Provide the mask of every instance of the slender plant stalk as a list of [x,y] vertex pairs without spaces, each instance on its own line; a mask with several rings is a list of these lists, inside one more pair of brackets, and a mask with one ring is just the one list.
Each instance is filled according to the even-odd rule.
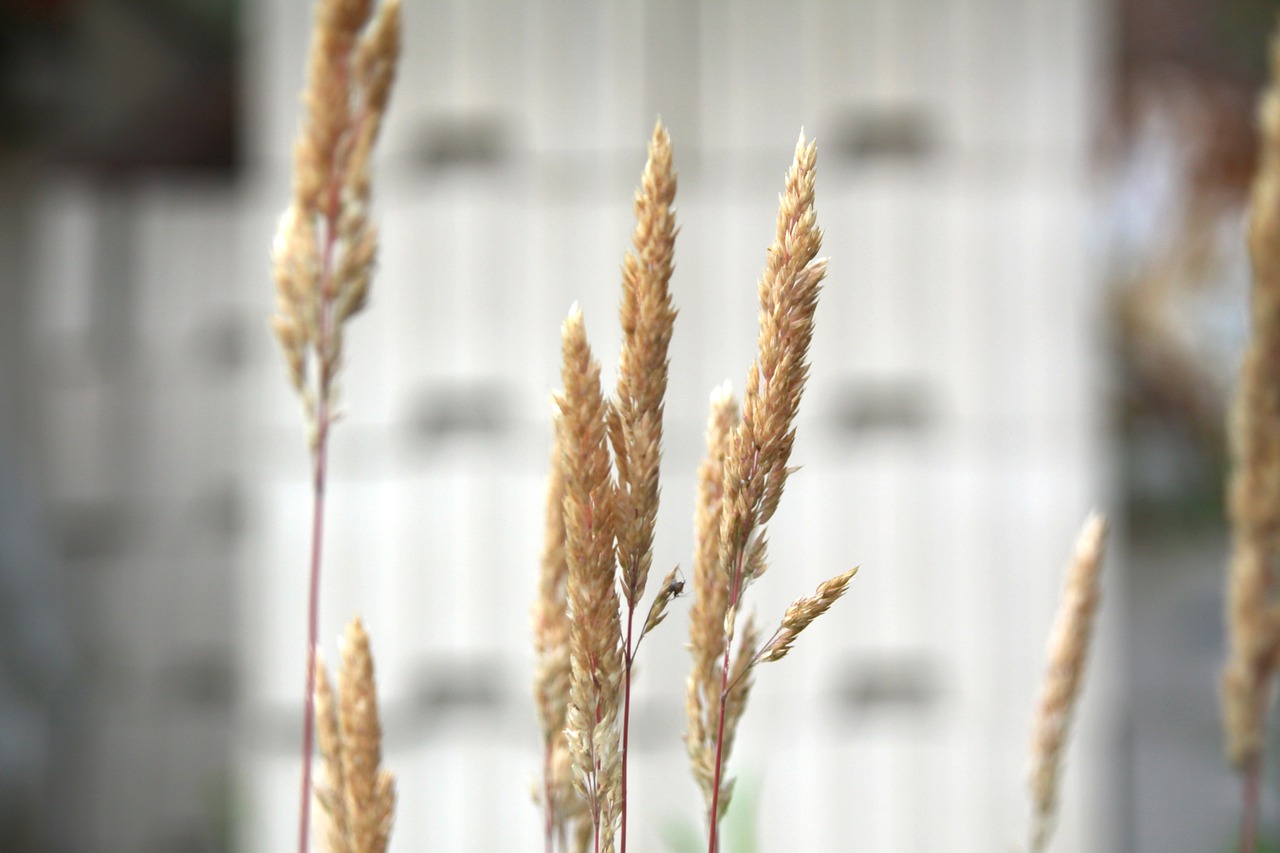
[[620,852],[626,853],[627,845],[628,757],[632,675],[634,655],[632,645],[632,637],[634,617],[634,606],[629,604],[627,629],[625,641],[625,663],[621,763],[621,779],[620,786],[622,803],[620,819]]
[[722,679],[719,699],[718,722],[716,741],[715,768],[712,789],[712,800],[708,815],[709,829],[709,853],[717,853],[719,846],[718,832],[721,784],[721,778],[724,761],[725,727],[726,712],[729,692],[730,645],[726,643],[721,671]]
[[[759,329],[757,357],[748,370],[740,417],[727,436],[720,482],[717,581],[725,586],[715,744],[708,808],[708,852],[715,853],[719,847],[719,821],[729,802],[723,776],[730,746],[730,717],[737,718],[745,704],[749,673],[757,661],[775,661],[784,657],[797,635],[842,595],[856,570],[850,570],[821,584],[815,594],[792,603],[771,642],[759,654],[750,620],[739,653],[736,677],[730,677],[736,618],[746,587],[767,569],[765,527],[774,514],[791,470],[789,461],[795,438],[794,423],[808,374],[807,356],[814,329],[814,315],[826,263],[816,257],[822,240],[813,205],[817,147],[801,134],[780,202],[775,234],[759,284]],[[696,667],[690,679],[705,682],[706,635],[712,626],[690,626]],[[695,776],[703,779],[704,768],[691,743]],[[691,720],[691,731],[703,729],[703,721]],[[741,678],[741,693],[735,702],[735,687]],[[691,719],[698,702],[689,701]],[[706,619],[714,608],[707,607],[700,618]],[[696,585],[700,597],[705,593],[701,582]]]
[[[549,496],[550,511],[563,528],[571,674],[563,728],[573,763],[573,785],[587,805],[597,848],[612,853],[615,841],[625,853],[627,842],[627,781],[631,691],[635,656],[644,635],[664,619],[666,605],[679,589],[670,573],[638,632],[636,611],[643,596],[652,564],[654,528],[658,509],[663,409],[668,373],[668,351],[676,313],[669,295],[676,231],[673,207],[676,188],[669,136],[659,120],[651,137],[645,169],[634,202],[637,223],[622,268],[622,294],[619,316],[623,334],[615,398],[605,401],[599,385],[599,368],[588,346],[580,312],[574,307],[562,330],[564,394],[558,399],[558,463],[564,484],[563,497]],[[537,628],[534,641],[545,662],[546,630]],[[548,623],[555,604],[542,604],[538,621]],[[539,697],[540,714],[545,720],[554,701]],[[620,602],[626,603],[626,628],[623,634],[619,613]],[[543,600],[547,601],[547,569],[544,563]]]
[[[305,689],[303,707],[302,761],[299,816],[299,853],[307,853],[309,846],[310,807],[313,782],[315,673],[319,617],[319,596],[322,571],[328,444],[331,422],[330,410],[333,366],[327,358],[318,361],[317,398],[314,416],[312,444],[312,500],[313,504],[308,581],[308,603]],[[322,212],[324,237],[318,283],[320,297],[319,320],[314,346],[318,353],[330,351],[333,319],[333,260],[337,239],[337,220],[340,204],[336,185],[330,185],[324,195]]]
[[298,853],[308,853],[314,741],[314,691],[323,549],[328,442],[334,409],[334,382],[342,360],[342,329],[345,322],[364,307],[377,248],[377,231],[367,216],[370,197],[370,155],[385,113],[400,49],[400,0],[356,0],[318,0],[303,98],[307,108],[294,152],[292,200],[279,225],[273,259],[278,307],[271,323],[283,353],[292,385],[301,397],[310,430],[313,495],[313,513],[308,591],[308,612]]
[[308,601],[307,650],[307,671],[303,712],[302,765],[299,818],[299,853],[307,853],[308,849],[314,744],[314,707],[316,656],[318,641],[319,603],[324,525],[329,425],[328,400],[322,397],[317,413],[316,443],[313,461],[313,511]]
[[624,257],[619,318],[623,334],[615,398],[608,412],[609,435],[617,471],[616,502],[616,550],[627,625],[623,648],[623,719],[621,737],[620,822],[620,851],[627,850],[627,794],[630,703],[634,659],[639,639],[634,633],[637,609],[644,594],[652,561],[654,530],[659,503],[659,479],[665,395],[669,370],[668,351],[676,316],[669,289],[677,230],[673,206],[677,188],[669,134],[659,119],[655,124],[648,147],[648,156],[634,203],[636,220],[631,249]]
[[[299,853],[307,853],[309,846],[310,806],[313,781],[316,659],[319,627],[319,599],[322,570],[328,447],[331,423],[332,365],[328,359],[319,359],[317,384],[320,391],[316,405],[312,458],[312,489],[313,505],[308,582],[308,607],[305,690],[303,708],[302,765],[299,816]],[[333,258],[337,240],[337,219],[340,207],[337,185],[327,191],[323,214],[325,235],[318,286],[321,296],[320,319],[315,346],[318,353],[330,350],[333,318],[333,300],[324,296],[333,292]]]
[[721,668],[721,682],[719,698],[714,777],[712,787],[712,798],[708,817],[710,829],[709,834],[709,853],[717,853],[719,846],[718,830],[720,813],[721,784],[725,752],[725,722],[728,715],[728,705],[731,686],[729,677],[732,639],[732,628],[728,627],[730,619],[737,609],[741,588],[741,561],[730,576],[731,582],[728,600],[723,657]]

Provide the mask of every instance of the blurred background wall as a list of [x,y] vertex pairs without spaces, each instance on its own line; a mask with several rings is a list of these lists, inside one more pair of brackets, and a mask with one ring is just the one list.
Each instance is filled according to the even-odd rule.
[[[852,591],[784,664],[762,670],[735,752],[740,819],[764,850],[985,851],[1017,847],[1026,832],[1026,745],[1047,633],[1074,532],[1091,505],[1115,514],[1103,624],[1068,766],[1059,851],[1216,850],[1230,839],[1237,793],[1219,758],[1215,691],[1220,642],[1222,409],[1244,328],[1240,201],[1252,164],[1251,108],[1273,5],[1039,0],[610,4],[457,0],[406,4],[404,59],[374,178],[383,249],[371,306],[351,327],[343,386],[347,412],[334,437],[322,634],[331,661],[342,624],[359,612],[374,637],[391,767],[401,782],[394,850],[538,850],[541,831],[529,790],[538,768],[527,613],[534,592],[560,320],[576,299],[611,383],[620,261],[631,231],[631,199],[656,115],[670,127],[680,177],[677,306],[656,565],[690,564],[694,484],[710,389],[728,377],[739,390],[755,345],[755,286],[799,128],[820,141],[818,211],[831,261],[795,458],[802,465],[772,526],[773,570],[752,592],[766,622],[821,579],[860,563]],[[311,13],[306,1],[21,0],[0,11],[0,325],[0,848],[20,850],[195,851],[289,849],[295,828],[309,490],[302,420],[268,331],[270,238],[285,199]],[[677,849],[701,824],[682,745],[685,605],[680,602],[643,656],[633,727],[632,838],[637,850]]]

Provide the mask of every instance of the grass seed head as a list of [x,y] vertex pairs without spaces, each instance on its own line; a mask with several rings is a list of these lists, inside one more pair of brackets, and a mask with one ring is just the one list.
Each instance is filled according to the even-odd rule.
[[1078,537],[1073,558],[1067,569],[1065,584],[1049,646],[1048,663],[1033,728],[1030,782],[1033,807],[1031,851],[1043,850],[1051,834],[1057,805],[1058,781],[1071,717],[1080,692],[1085,671],[1092,627],[1100,598],[1099,578],[1107,530],[1106,519],[1094,512],[1086,521]]
[[272,257],[277,298],[272,326],[285,358],[290,381],[302,398],[314,441],[323,427],[316,421],[327,418],[342,354],[342,324],[365,305],[377,250],[377,232],[368,217],[370,194],[369,159],[385,113],[400,51],[400,0],[382,0],[375,10],[370,0],[322,0],[318,3],[303,98],[306,110],[294,148],[293,197],[279,225]]

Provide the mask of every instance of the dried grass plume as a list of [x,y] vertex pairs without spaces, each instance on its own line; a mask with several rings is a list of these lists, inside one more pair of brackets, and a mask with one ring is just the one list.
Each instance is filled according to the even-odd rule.
[[[693,772],[708,802],[709,849],[716,849],[719,820],[726,811],[733,788],[724,773],[737,723],[745,706],[755,664],[783,658],[797,635],[843,594],[856,568],[823,583],[815,595],[796,601],[772,637],[761,649],[754,621],[748,618],[742,631],[736,659],[731,655],[743,593],[767,568],[766,526],[776,511],[789,475],[797,412],[809,373],[808,354],[813,335],[815,312],[827,262],[817,257],[822,239],[814,208],[817,148],[801,133],[780,200],[774,237],[758,287],[759,307],[758,355],[748,369],[740,415],[735,419],[720,410],[724,402],[714,402],[708,445],[709,456],[700,475],[695,568],[695,602],[690,631],[694,664],[688,684],[686,705],[689,728],[686,739]],[[707,659],[718,649],[721,658],[718,668]],[[718,617],[720,639],[709,639]],[[718,528],[711,551],[712,519]]]
[[637,222],[633,237],[633,249],[624,257],[619,315],[623,335],[615,401],[609,412],[609,432],[617,468],[616,520],[617,553],[623,597],[632,612],[643,596],[652,562],[654,529],[659,503],[659,476],[665,395],[668,381],[668,352],[676,315],[669,291],[677,229],[673,207],[677,185],[672,166],[671,142],[660,120],[655,126],[649,146],[649,154],[634,204]]
[[616,583],[614,489],[606,430],[606,404],[600,387],[600,369],[587,343],[581,311],[574,305],[562,328],[563,365],[562,370],[563,392],[559,399],[564,494],[568,602],[571,622],[570,633],[571,682],[566,717],[566,741],[572,762],[574,787],[586,803],[602,850],[611,850],[620,794],[619,717],[623,654]]
[[358,617],[349,624],[344,637],[336,700],[323,664],[317,661],[316,720],[325,774],[325,780],[316,786],[316,796],[328,821],[326,837],[329,853],[385,853],[393,821],[395,801],[395,784],[393,775],[381,766],[382,731],[379,716],[373,660],[368,636]]
[[1064,590],[1049,644],[1048,664],[1034,723],[1031,752],[1032,762],[1030,777],[1033,812],[1030,849],[1035,853],[1044,850],[1051,836],[1056,812],[1059,776],[1072,713],[1080,692],[1086,665],[1093,622],[1100,598],[1099,577],[1108,522],[1095,512],[1086,521],[1077,539],[1074,556],[1068,568]]
[[[712,393],[706,436],[706,455],[698,470],[698,485],[695,515],[695,550],[693,566],[693,601],[689,613],[689,646],[693,664],[686,683],[686,747],[695,779],[703,793],[707,810],[711,807],[716,758],[717,733],[719,728],[719,696],[723,681],[721,660],[724,649],[724,620],[727,603],[728,583],[719,561],[719,536],[723,486],[723,470],[729,435],[738,422],[738,403],[726,383]],[[726,739],[732,740],[750,683],[749,679],[739,684],[744,700],[735,704],[738,714],[728,713],[725,726]],[[730,796],[723,790],[719,799],[727,806]]]
[[814,329],[814,313],[827,262],[817,259],[822,237],[813,207],[817,148],[801,134],[780,202],[775,235],[759,285],[759,338],[757,359],[750,365],[744,389],[741,418],[730,434],[725,455],[718,560],[729,576],[729,599],[726,616],[727,640],[732,641],[735,612],[744,587],[764,573],[766,566],[766,543],[762,529],[774,515],[791,469],[788,465],[795,438],[794,422],[808,375],[807,355]]
[[[668,354],[676,313],[669,292],[677,230],[673,209],[676,187],[668,135],[659,121],[650,140],[649,157],[635,202],[637,225],[624,264],[621,308],[622,343],[616,395],[607,402],[600,389],[600,370],[587,343],[581,312],[574,306],[562,328],[564,390],[557,398],[557,454],[549,492],[547,548],[535,618],[535,641],[540,663],[535,685],[546,750],[543,800],[553,810],[557,761],[555,676],[560,577],[569,615],[569,691],[564,716],[564,741],[574,786],[590,818],[574,822],[575,842],[594,833],[598,850],[612,851],[619,817],[622,849],[626,849],[626,762],[632,661],[643,637],[665,618],[669,604],[686,586],[677,569],[667,572],[636,638],[633,623],[652,568],[653,535],[658,506]],[[717,825],[731,799],[732,782],[721,777],[750,691],[755,664],[782,659],[798,635],[844,593],[856,569],[836,576],[793,605],[765,644],[752,618],[736,621],[743,590],[766,569],[765,526],[774,515],[787,478],[798,407],[806,381],[817,298],[827,266],[816,257],[822,240],[813,208],[816,147],[801,135],[780,202],[774,237],[759,285],[759,351],[749,369],[741,410],[726,387],[713,395],[705,461],[700,469],[689,642],[694,661],[686,690],[687,752],[707,805],[713,850]],[[547,811],[547,848],[554,834],[565,839],[565,821]]]
[[554,424],[554,444],[549,467],[544,540],[538,596],[533,609],[533,634],[536,663],[534,679],[534,699],[543,738],[544,761],[542,782],[536,796],[544,808],[544,832],[549,840],[565,837],[577,803],[568,768],[568,753],[564,733],[571,675],[570,658],[570,624],[567,595],[566,534],[564,516],[565,481],[562,464],[561,426],[558,416]]
[[343,323],[365,305],[377,248],[377,232],[369,217],[371,152],[386,110],[400,50],[400,0],[381,0],[375,9],[371,0],[319,0],[309,57],[307,80],[303,94],[306,112],[294,150],[293,197],[279,224],[273,255],[277,303],[272,325],[287,363],[291,383],[302,397],[315,442],[328,417],[334,381],[341,361]]
[[325,822],[323,833],[328,853],[343,853],[350,850],[349,824],[347,819],[342,757],[342,743],[338,709],[327,668],[317,652],[315,672],[315,710],[318,746],[323,760],[323,777],[315,784],[315,795]]

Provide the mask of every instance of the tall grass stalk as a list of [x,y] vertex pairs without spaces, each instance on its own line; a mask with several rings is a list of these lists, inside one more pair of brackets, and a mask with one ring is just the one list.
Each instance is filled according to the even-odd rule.
[[[781,198],[774,237],[759,284],[759,335],[757,356],[748,370],[740,415],[724,436],[719,489],[700,489],[700,493],[717,494],[719,531],[699,530],[700,539],[716,536],[716,570],[694,587],[699,595],[710,593],[716,602],[697,611],[702,619],[713,619],[724,601],[718,649],[721,656],[718,697],[703,697],[698,720],[691,720],[691,732],[710,732],[704,709],[714,705],[714,748],[707,742],[690,749],[694,772],[708,800],[708,852],[718,852],[718,827],[732,793],[723,776],[734,734],[727,723],[740,717],[755,664],[784,658],[798,635],[842,595],[857,569],[851,569],[821,584],[814,595],[795,600],[770,639],[760,647],[752,619],[747,620],[735,664],[731,660],[737,617],[747,587],[767,571],[767,525],[776,511],[792,467],[788,467],[796,433],[794,424],[809,372],[807,360],[819,292],[827,261],[817,258],[822,238],[813,206],[817,147],[801,133]],[[718,626],[702,624],[690,626],[695,665],[691,680],[706,683],[706,645]]]
[[[564,741],[572,763],[572,785],[584,802],[597,850],[627,849],[627,779],[632,679],[635,659],[644,636],[664,619],[667,604],[678,591],[674,569],[665,577],[642,625],[636,623],[653,559],[653,539],[659,501],[659,472],[669,349],[676,313],[669,294],[676,232],[673,205],[676,188],[669,136],[660,121],[655,125],[635,206],[636,220],[632,250],[623,258],[620,318],[623,334],[615,396],[606,399],[600,386],[600,369],[587,341],[583,318],[575,304],[562,328],[564,392],[557,396],[557,456],[553,461],[549,515],[540,602],[535,612],[535,642],[541,661],[534,685],[544,729],[544,832],[548,847],[556,823],[552,755],[560,700],[548,694],[556,682],[556,606],[568,611],[568,693],[563,716]],[[563,537],[563,569],[557,555],[550,565],[545,555],[556,551]],[[561,603],[557,574],[565,577]],[[619,610],[625,603],[625,632]]]
[[313,455],[313,513],[310,567],[308,577],[308,602],[306,654],[307,670],[304,691],[302,750],[302,771],[300,787],[299,853],[306,853],[309,833],[314,731],[315,670],[317,661],[319,610],[319,593],[321,576],[325,497],[327,472],[328,404],[323,400],[319,405],[316,445]]
[[661,461],[664,403],[669,371],[668,352],[676,315],[669,292],[677,229],[673,206],[677,189],[669,135],[659,119],[655,126],[648,147],[648,157],[634,204],[637,223],[632,238],[633,248],[624,257],[619,315],[623,336],[615,396],[606,416],[616,469],[616,548],[620,580],[626,607],[626,632],[623,645],[624,671],[620,793],[620,850],[625,853],[627,846],[627,787],[631,697],[634,662],[641,636],[635,634],[636,611],[645,592],[653,557],[654,530],[659,504],[659,469]]
[[369,220],[370,179],[369,158],[387,106],[400,46],[400,0],[382,0],[375,9],[372,0],[320,0],[317,6],[303,98],[306,110],[294,152],[292,200],[280,222],[273,257],[278,309],[271,323],[283,351],[293,386],[302,398],[310,433],[313,508],[311,532],[298,841],[298,853],[308,853],[314,743],[314,703],[329,437],[334,414],[335,380],[341,364],[343,325],[364,306],[377,248],[377,230]]

